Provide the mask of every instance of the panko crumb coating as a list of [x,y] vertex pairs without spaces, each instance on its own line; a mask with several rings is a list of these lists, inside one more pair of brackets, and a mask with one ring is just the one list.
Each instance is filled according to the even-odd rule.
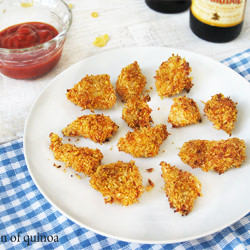
[[50,133],[50,138],[51,142],[50,145],[50,149],[53,151],[55,159],[64,162],[66,167],[72,167],[76,172],[83,173],[86,175],[90,176],[95,172],[97,167],[101,164],[101,160],[103,159],[103,155],[99,149],[91,149],[87,147],[77,147],[73,145],[69,144],[64,144],[62,143],[62,139],[58,135],[54,133]]
[[209,170],[213,170],[218,173],[221,174],[233,167],[238,168],[240,167],[246,158],[246,154],[245,152],[246,146],[244,140],[240,140],[239,138],[230,138],[226,140],[215,141],[203,140],[191,140],[184,143],[178,154],[182,161],[193,168],[200,168],[204,171],[208,172]]
[[156,76],[154,78],[156,79],[155,83],[158,95],[162,98],[172,96],[179,93],[183,90],[186,90],[188,93],[193,86],[192,79],[189,75],[192,69],[190,67],[188,62],[186,62],[185,58],[182,58],[178,55],[171,54],[173,55],[166,61],[161,64],[159,68],[156,72]]
[[105,203],[111,203],[115,202],[127,206],[139,201],[137,200],[145,190],[145,189],[142,183],[142,177],[140,172],[134,161],[130,161],[129,163],[125,163],[119,160],[118,162],[105,165],[100,165],[90,179],[90,184],[93,188],[102,193]]
[[162,176],[165,183],[165,191],[171,208],[175,210],[175,212],[179,212],[182,216],[187,215],[192,211],[194,203],[197,197],[202,196],[201,189],[201,184],[197,177],[186,171],[181,170],[176,167],[169,164],[165,162],[161,162],[160,164],[162,168]]
[[82,136],[86,138],[88,138],[97,143],[103,144],[101,143],[108,141],[115,134],[119,127],[116,123],[112,121],[110,117],[102,114],[91,114],[89,115],[84,115],[80,117],[79,117],[65,128],[62,131],[63,135],[66,136]]
[[112,107],[116,102],[116,98],[115,91],[110,81],[110,76],[106,74],[100,75],[86,75],[79,83],[75,84],[73,88],[67,90],[67,94],[66,95],[68,99],[75,104],[85,109],[108,109]]
[[122,69],[120,74],[118,77],[116,84],[116,91],[119,95],[124,103],[125,102],[133,95],[138,95],[142,94],[142,92],[146,84],[146,78],[141,72],[141,70],[136,60],[135,62],[130,64]]
[[199,109],[196,103],[193,99],[192,99],[185,96],[181,97],[178,97],[173,99],[174,102],[171,107],[168,119],[168,122],[171,123],[173,128],[181,127],[196,123],[201,122],[201,117]]
[[129,127],[133,128],[150,127],[150,123],[153,122],[153,121],[150,114],[151,114],[152,110],[147,103],[150,99],[149,95],[147,95],[142,98],[139,96],[133,96],[129,99],[127,101],[122,111],[122,119],[127,123]]
[[230,98],[231,97],[224,97],[224,95],[220,93],[213,96],[212,96],[211,100],[207,101],[205,104],[204,110],[205,114],[212,123],[213,121],[214,128],[215,128],[219,130],[221,129],[231,136],[233,130],[237,119],[237,114],[238,112],[236,108],[237,103],[233,102]]
[[119,151],[123,151],[130,154],[134,157],[153,157],[157,155],[159,151],[160,147],[164,140],[168,137],[169,133],[168,134],[166,125],[161,124],[152,128],[146,127],[140,129],[136,129],[132,132],[128,132],[125,137],[121,138],[120,139],[117,145]]

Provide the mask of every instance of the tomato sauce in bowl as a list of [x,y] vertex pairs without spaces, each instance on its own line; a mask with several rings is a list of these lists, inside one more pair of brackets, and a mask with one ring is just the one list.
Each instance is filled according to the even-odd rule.
[[[52,40],[58,35],[58,31],[52,26],[46,23],[34,22],[28,22],[26,23],[16,24],[5,29],[0,32],[0,48],[7,49],[9,53],[1,53],[0,56],[2,60],[0,62],[0,72],[9,77],[19,79],[30,79],[39,77],[50,71],[57,63],[61,57],[64,40],[61,44]],[[51,41],[51,43],[45,45],[45,43]]]
[[32,1],[32,5],[24,6],[20,0],[0,0],[0,13],[0,73],[9,77],[19,79],[32,79],[37,78],[51,71],[58,62],[61,56],[68,31],[72,23],[72,13],[68,5],[62,0],[38,1]]
[[17,24],[9,27],[1,31],[0,32],[0,48],[15,49],[26,48],[39,45],[48,41],[58,35],[58,31],[52,26],[48,24],[44,23],[36,22],[29,22],[27,23]]

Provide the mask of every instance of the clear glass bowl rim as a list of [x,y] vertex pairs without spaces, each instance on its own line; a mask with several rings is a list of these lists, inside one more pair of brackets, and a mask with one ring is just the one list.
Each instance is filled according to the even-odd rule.
[[16,49],[0,48],[0,54],[21,54],[25,53],[34,52],[38,50],[42,49],[45,47],[49,47],[59,40],[59,41],[65,37],[72,23],[72,12],[70,8],[67,3],[63,0],[55,0],[58,1],[65,5],[65,6],[68,11],[68,19],[69,21],[66,27],[56,36],[50,40],[44,43],[34,46],[26,48]]

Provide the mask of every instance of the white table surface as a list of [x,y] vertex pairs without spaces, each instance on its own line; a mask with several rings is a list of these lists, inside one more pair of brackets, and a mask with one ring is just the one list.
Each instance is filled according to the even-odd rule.
[[[148,8],[143,0],[67,0],[66,2],[72,4],[73,22],[67,37],[62,57],[57,66],[48,74],[36,80],[16,80],[0,75],[0,144],[23,136],[25,122],[32,104],[43,90],[55,76],[73,64],[92,55],[117,48],[144,46],[158,46],[171,47],[188,50],[208,56],[219,61],[225,58],[229,57],[250,47],[250,4],[248,1],[245,15],[245,19],[242,31],[239,37],[230,42],[220,44],[204,41],[193,34],[189,26],[189,11],[177,14],[164,14],[158,13]],[[110,39],[107,45],[101,48],[96,47],[92,44],[96,37],[105,33],[109,35]],[[90,14],[94,11],[98,12],[99,16],[95,19]]]

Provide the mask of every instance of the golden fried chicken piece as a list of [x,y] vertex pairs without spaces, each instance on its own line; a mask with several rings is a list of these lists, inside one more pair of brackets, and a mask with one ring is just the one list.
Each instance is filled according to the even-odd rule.
[[153,157],[157,155],[159,151],[160,146],[163,142],[168,136],[170,134],[168,134],[166,125],[161,124],[152,128],[146,127],[140,129],[136,129],[132,132],[128,132],[124,138],[120,138],[120,139],[117,146],[118,146],[119,151],[123,151],[130,154],[135,157]]
[[102,144],[104,142],[109,140],[115,133],[118,129],[119,127],[116,123],[111,120],[109,116],[105,116],[102,114],[92,114],[88,115],[84,115],[80,117],[79,117],[65,128],[62,131],[63,135],[66,136],[82,136],[86,138],[89,138],[95,142],[98,143]]
[[174,103],[171,107],[170,113],[168,118],[168,122],[171,123],[173,128],[181,127],[196,123],[201,122],[201,117],[199,109],[196,103],[193,99],[184,96],[182,97],[178,97],[173,99]]
[[244,140],[240,140],[239,138],[229,138],[231,139],[217,141],[201,140],[192,140],[185,142],[180,150],[179,155],[182,161],[187,164],[193,168],[200,168],[205,171],[213,170],[221,174],[229,169],[234,167],[238,169],[246,158],[246,154],[245,152],[246,146]]
[[139,201],[138,199],[144,191],[144,188],[142,184],[142,177],[140,172],[134,161],[130,161],[129,163],[125,163],[119,160],[118,162],[105,165],[100,165],[90,179],[90,183],[93,188],[102,193],[105,203],[111,203],[115,202],[127,206]]
[[71,89],[68,89],[66,95],[68,99],[75,104],[85,109],[108,109],[112,107],[116,102],[116,98],[115,91],[110,81],[110,76],[106,74],[100,75],[87,75]]
[[155,83],[158,95],[162,98],[163,97],[167,97],[172,96],[179,93],[185,89],[188,93],[192,86],[193,86],[192,79],[189,75],[191,71],[191,67],[189,67],[189,63],[187,62],[186,62],[185,58],[182,58],[178,55],[171,54],[173,55],[166,61],[162,63],[156,73],[155,79],[156,79]]
[[175,212],[179,212],[182,215],[188,215],[192,211],[194,203],[197,197],[202,196],[201,191],[201,184],[199,180],[193,175],[187,171],[183,171],[174,166],[172,166],[164,161],[159,164],[162,166],[162,176],[165,183],[165,187],[166,195],[168,198],[169,203],[171,208],[175,209]]
[[147,95],[142,98],[139,96],[135,95],[128,99],[122,111],[122,119],[127,123],[129,127],[134,128],[146,127],[150,127],[150,122],[153,122],[151,117],[150,114],[153,110],[148,106],[147,102],[151,100],[150,99],[149,95]]
[[62,138],[61,138],[56,134],[51,132],[50,137],[51,142],[50,145],[50,149],[53,151],[55,159],[64,162],[66,167],[72,167],[76,172],[83,173],[86,175],[90,176],[95,172],[97,167],[101,164],[101,160],[103,159],[103,155],[99,149],[91,149],[87,147],[77,147],[73,145],[69,144],[63,144],[62,142]]
[[122,100],[122,101],[126,102],[130,97],[134,95],[138,95],[142,94],[143,88],[145,87],[146,83],[146,78],[141,72],[141,70],[136,60],[135,62],[130,64],[122,69],[120,74],[116,83],[116,92],[121,96]]
[[229,97],[224,97],[224,95],[220,93],[213,96],[212,96],[211,100],[207,101],[205,104],[204,111],[206,115],[211,122],[213,122],[214,127],[219,130],[220,129],[224,130],[230,137],[231,135],[233,130],[237,119],[237,114],[238,112],[236,108],[237,103],[233,102]]

